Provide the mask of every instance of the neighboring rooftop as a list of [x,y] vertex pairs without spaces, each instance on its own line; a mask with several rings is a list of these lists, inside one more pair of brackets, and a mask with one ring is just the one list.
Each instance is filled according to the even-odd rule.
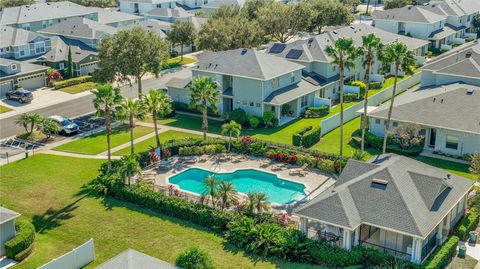
[[202,6],[204,8],[219,8],[223,6],[236,6],[243,7],[245,0],[216,0],[214,1],[210,1]]
[[476,0],[444,0],[442,1],[432,1],[423,5],[422,8],[432,12],[439,15],[452,16],[462,16],[469,15],[476,12],[480,11],[480,1]]
[[42,61],[51,62],[55,62],[68,61],[68,51],[70,47],[72,54],[72,62],[79,62],[88,57],[95,57],[99,53],[89,50],[85,50],[77,46],[70,46],[60,37],[56,36],[51,38],[51,50],[45,54],[39,57],[34,60],[36,62],[44,62]]
[[298,83],[287,86],[277,90],[273,92],[265,98],[264,102],[273,105],[281,105],[296,99],[300,96],[303,96],[318,90],[319,85],[316,81],[308,80],[303,77]]
[[129,249],[96,267],[96,269],[138,269],[142,268],[155,269],[182,269],[178,267],[166,262],[137,251],[135,250]]
[[301,70],[304,66],[265,53],[254,49],[239,49],[217,52],[206,52],[198,56],[199,60],[198,64],[192,69],[235,76],[257,79],[264,80],[268,80],[297,70]]
[[0,37],[1,35],[0,42],[0,47],[2,48],[6,47],[13,46],[23,45],[31,42],[36,38],[41,35],[37,33],[17,28],[3,25],[0,28]]
[[[391,119],[395,121],[416,123],[421,125],[428,126],[471,133],[480,134],[480,87],[461,83],[448,84],[450,85],[428,87],[406,92],[400,96],[396,97],[392,114]],[[378,118],[387,118],[388,110],[388,105],[383,105],[367,114],[370,116]]]
[[321,34],[305,39],[297,40],[287,44],[275,43],[268,46],[267,51],[270,54],[296,61],[309,62],[315,61],[320,62],[331,62],[332,60],[325,52],[326,47],[335,43],[340,38],[351,38],[354,42],[355,47],[361,46],[363,36],[373,33],[382,40],[385,45],[397,41],[397,40],[407,45],[410,50],[414,50],[418,48],[429,44],[428,41],[395,34],[366,24],[356,24],[349,26],[344,26],[339,28],[326,30]]
[[173,8],[157,8],[144,13],[145,16],[156,17],[172,18],[177,19],[182,19],[189,18],[194,16],[194,14],[188,12],[184,9],[180,7],[177,7]]
[[9,209],[2,207],[0,207],[0,224],[2,224],[9,221],[17,218],[21,216],[22,215],[18,213]]
[[405,234],[421,238],[426,238],[445,216],[472,187],[473,181],[454,175],[450,175],[439,169],[407,157],[396,155],[387,155],[373,163],[364,163],[350,159],[347,164],[338,181],[334,185],[305,204],[293,213],[297,215],[329,223],[352,230],[365,223],[374,226],[387,228]]
[[100,8],[96,7],[90,7],[93,11],[97,12],[98,16],[98,22],[102,24],[109,24],[118,23],[135,20],[143,20],[143,17],[138,16],[131,14],[117,11],[113,9]]
[[147,20],[133,23],[123,27],[121,27],[121,30],[127,29],[131,29],[137,27],[139,27],[154,33],[161,38],[166,38],[167,36],[165,32],[171,28],[171,23],[167,22],[159,21],[160,20],[150,19],[152,20]]
[[0,58],[0,66],[9,66],[13,63],[20,67],[20,68],[16,70],[20,70],[21,71],[11,74],[7,74],[4,72],[0,70],[0,78],[5,79],[9,77],[12,77],[25,74],[28,74],[49,69],[49,68],[50,67],[41,65],[29,63],[28,62],[11,60],[10,59]]
[[0,14],[0,25],[6,25],[26,23],[37,21],[39,21],[77,16],[83,16],[94,13],[96,12],[91,9],[68,1],[59,2],[37,3],[30,5],[17,6],[17,7],[4,8]]
[[416,6],[408,5],[404,7],[385,10],[377,10],[372,13],[373,19],[384,20],[392,20],[404,22],[429,23],[434,23],[446,19],[446,16],[437,14],[424,8],[421,6]]
[[108,25],[104,25],[98,22],[89,19],[78,17],[74,17],[68,19],[64,21],[38,31],[40,33],[70,37],[75,37],[89,39],[99,39],[105,35],[112,35],[116,33],[117,29]]

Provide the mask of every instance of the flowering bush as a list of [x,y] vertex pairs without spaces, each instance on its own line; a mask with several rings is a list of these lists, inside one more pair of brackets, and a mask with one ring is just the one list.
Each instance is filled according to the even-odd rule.
[[165,149],[162,151],[162,155],[165,160],[169,160],[168,159],[172,154],[170,150],[169,149]]
[[401,149],[410,149],[420,145],[424,140],[424,135],[417,135],[419,130],[421,129],[420,125],[416,124],[409,124],[404,126],[398,127],[389,132],[392,137],[393,143],[397,144]]
[[241,140],[241,143],[245,145],[248,145],[254,142],[254,139],[250,136],[243,136]]

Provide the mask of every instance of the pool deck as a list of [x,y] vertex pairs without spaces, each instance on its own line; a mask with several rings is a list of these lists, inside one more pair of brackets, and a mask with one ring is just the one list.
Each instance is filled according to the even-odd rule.
[[281,170],[272,170],[272,165],[279,164],[265,158],[245,157],[240,161],[233,161],[243,155],[231,154],[218,154],[216,155],[209,155],[186,157],[170,157],[168,163],[162,162],[144,171],[143,176],[144,180],[148,181],[154,184],[154,189],[159,190],[168,188],[168,183],[167,179],[171,176],[176,174],[189,168],[201,168],[209,170],[213,172],[221,173],[230,172],[240,169],[254,169],[271,173],[276,174],[282,179],[303,184],[305,185],[305,192],[310,199],[314,197],[335,183],[335,179],[331,176],[321,172],[317,169],[309,169],[308,173],[304,176],[296,175],[289,175],[290,168],[300,168],[295,165],[291,165]]

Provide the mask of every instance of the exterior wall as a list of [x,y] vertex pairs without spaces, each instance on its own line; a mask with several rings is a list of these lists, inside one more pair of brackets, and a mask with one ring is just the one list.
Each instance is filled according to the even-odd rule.
[[450,75],[437,74],[436,76],[435,74],[435,85],[443,85],[452,83],[457,82],[462,82],[474,85],[480,86],[480,78],[477,79],[473,78],[461,77]]
[[232,86],[234,99],[233,104],[233,109],[240,108],[244,110],[249,114],[260,116],[264,115],[263,114],[263,102],[264,98],[262,90],[263,88],[263,84],[267,85],[270,82],[262,82],[261,80],[257,80],[235,77],[233,77],[233,81]]
[[5,254],[5,248],[4,246],[5,242],[11,239],[16,235],[15,228],[15,224],[14,220],[12,220],[5,223],[1,224],[0,229],[0,257],[4,256]]
[[382,20],[374,19],[373,24],[374,22],[374,26],[392,33],[394,33],[398,34],[398,22],[396,21]]
[[[2,54],[2,57],[8,58],[8,57],[16,59],[20,59],[44,54],[45,53],[51,49],[51,40],[48,38],[41,37],[37,37],[33,42],[24,44],[20,46],[16,46],[12,47],[9,48],[9,52],[7,53]],[[37,52],[36,49],[36,44],[41,46],[44,49]],[[4,48],[4,51],[6,51],[6,48]]]
[[64,17],[60,16],[57,18],[49,20],[38,21],[20,24],[12,24],[9,26],[20,28],[31,31],[35,32],[43,29],[61,22],[69,18],[76,17],[82,17],[96,21],[98,21],[98,15],[96,12],[94,12],[80,16]]
[[295,77],[294,81],[292,83],[292,73],[291,73],[286,74],[278,77],[278,86],[276,87],[272,87],[272,80],[265,81],[264,86],[264,96],[266,97],[272,93],[273,92],[277,90],[290,85],[294,83],[298,83],[301,79],[301,70],[296,70],[298,71],[293,72],[293,74]]
[[171,97],[174,102],[179,102],[188,104],[190,101],[190,97],[189,99],[190,93],[191,92],[187,89],[181,89],[173,88],[169,87],[167,92]]
[[154,0],[153,3],[143,3],[140,1],[136,3],[131,2],[127,1],[120,1],[120,10],[121,12],[130,13],[136,13],[135,6],[136,5],[138,5],[138,13],[141,15],[152,10],[156,8],[166,8],[170,7],[171,8],[176,7],[176,2],[174,1],[167,2],[163,3],[159,2],[157,4]]

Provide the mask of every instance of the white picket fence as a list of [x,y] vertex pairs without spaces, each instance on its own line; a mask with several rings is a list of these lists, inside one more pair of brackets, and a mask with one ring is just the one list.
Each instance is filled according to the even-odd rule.
[[82,268],[88,264],[95,260],[94,243],[93,239],[90,240],[69,252],[37,268],[38,269],[78,269]]
[[[368,106],[376,106],[390,99],[393,91],[393,85],[389,87],[368,98]],[[340,126],[340,114],[338,113],[322,121],[321,122],[321,134],[322,136],[335,129]],[[396,92],[401,93],[412,87],[420,82],[421,76],[421,72],[419,72],[397,83],[397,87]],[[363,108],[364,104],[363,100],[356,104],[344,110],[344,122],[347,122],[355,118],[360,115],[357,111]]]

